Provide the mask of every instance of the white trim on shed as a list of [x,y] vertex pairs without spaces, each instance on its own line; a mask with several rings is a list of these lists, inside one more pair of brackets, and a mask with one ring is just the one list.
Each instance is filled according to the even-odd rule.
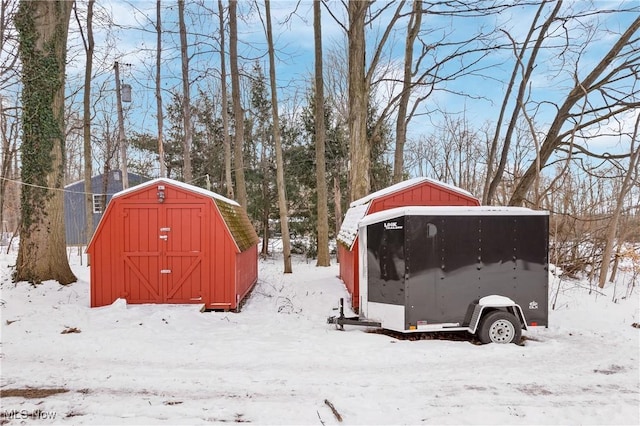
[[372,200],[386,196],[426,182],[429,182],[437,186],[443,187],[455,192],[470,197],[474,197],[471,193],[455,186],[433,179],[425,177],[417,177],[395,184],[383,189],[370,194],[352,202],[344,218],[337,237],[338,241],[346,245],[351,250],[357,238],[359,222],[366,216]]
[[188,191],[216,199],[235,206],[241,206],[237,202],[221,195],[190,184],[167,178],[158,178],[145,182],[139,185],[125,189],[113,195],[113,197],[120,197],[134,191],[137,191],[148,186],[152,186],[164,183],[168,183],[176,186]]

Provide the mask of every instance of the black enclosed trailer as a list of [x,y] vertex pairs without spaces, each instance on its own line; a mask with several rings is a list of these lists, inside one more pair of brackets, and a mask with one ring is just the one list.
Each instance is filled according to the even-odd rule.
[[446,331],[459,330],[477,334],[483,342],[507,342],[518,341],[522,330],[530,326],[548,326],[548,212],[515,207],[480,207],[403,207],[372,214],[362,219],[359,225],[360,253],[360,318],[346,320],[343,316],[330,318],[329,322],[339,324],[356,324],[361,321],[368,325],[379,323],[382,328],[403,332]]

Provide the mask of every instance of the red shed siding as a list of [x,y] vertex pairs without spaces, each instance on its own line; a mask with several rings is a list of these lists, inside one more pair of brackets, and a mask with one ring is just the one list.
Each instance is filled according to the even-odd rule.
[[257,262],[254,261],[258,254],[258,250],[257,246],[255,246],[237,256],[236,274],[237,288],[239,300],[243,299],[251,289],[256,282],[258,273],[257,268]]
[[[167,179],[144,185],[112,199],[87,250],[92,257],[91,276],[91,307],[108,305],[118,298],[124,298],[129,303],[202,303],[208,308],[236,309],[238,300],[245,296],[257,279],[257,242],[241,253],[234,240],[212,197],[197,191],[191,192],[182,185],[174,185]],[[164,185],[165,199],[163,203],[158,202],[158,185]],[[255,230],[246,231],[255,235]]]
[[[371,200],[366,214],[375,213],[397,207],[406,206],[480,206],[479,200],[445,185],[439,185],[431,181],[426,181]],[[353,309],[359,308],[359,272],[358,249],[358,237],[350,250],[342,244],[338,245],[340,264],[340,276],[351,296]]]
[[359,305],[359,301],[355,299],[359,297],[358,281],[359,272],[358,253],[358,241],[357,238],[351,250],[341,244],[338,244],[339,257],[340,263],[339,270],[340,268],[340,277],[343,281],[349,293],[352,297],[352,306],[356,309]]

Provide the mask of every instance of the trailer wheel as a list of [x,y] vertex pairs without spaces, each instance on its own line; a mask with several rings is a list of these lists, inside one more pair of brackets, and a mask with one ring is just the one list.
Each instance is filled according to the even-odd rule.
[[522,330],[519,322],[513,314],[503,311],[494,311],[487,314],[482,321],[477,335],[482,343],[519,343]]

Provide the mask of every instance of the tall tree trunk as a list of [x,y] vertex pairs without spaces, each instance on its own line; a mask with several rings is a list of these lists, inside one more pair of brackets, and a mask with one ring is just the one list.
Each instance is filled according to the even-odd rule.
[[163,130],[163,123],[164,119],[162,98],[161,81],[162,33],[161,10],[161,0],[156,0],[156,32],[157,36],[156,57],[155,98],[156,96],[157,114],[157,126],[158,130],[157,135],[158,150],[160,173],[160,177],[167,177],[167,171],[165,161]]
[[224,11],[222,1],[218,0],[219,18],[220,44],[220,66],[221,92],[222,107],[221,109],[223,128],[224,159],[225,163],[225,174],[226,194],[228,198],[233,199],[235,198],[232,179],[231,154],[231,144],[229,132],[228,105],[227,85],[226,74],[225,34],[224,19]]
[[616,200],[616,206],[607,229],[607,233],[602,258],[602,265],[600,271],[599,280],[598,284],[600,288],[604,287],[608,274],[611,256],[614,248],[619,219],[624,205],[624,200],[632,186],[632,180],[638,172],[637,168],[638,158],[640,155],[640,148],[634,148],[638,138],[640,123],[640,114],[636,119],[634,130],[630,146],[631,155],[629,161],[629,167],[623,181]]
[[316,118],[315,122],[316,174],[317,196],[317,221],[318,249],[316,266],[330,266],[329,242],[328,205],[328,195],[326,177],[325,150],[325,122],[324,99],[322,49],[321,12],[321,6],[319,1],[314,1],[314,39],[315,73],[315,114]]
[[[93,175],[91,133],[91,92],[92,72],[94,48],[95,45],[93,33],[93,11],[95,0],[89,0],[87,5],[86,38],[85,47],[86,57],[84,83],[83,104],[83,123],[84,171],[85,194],[86,242],[90,240],[94,230],[93,215],[93,199],[92,176]],[[90,258],[86,264],[90,266]]]
[[273,138],[274,138],[276,155],[276,175],[281,231],[283,246],[284,268],[284,273],[292,273],[291,248],[288,221],[288,205],[286,196],[284,174],[284,164],[281,139],[278,107],[277,86],[275,64],[275,57],[269,0],[265,0],[265,4],[269,58],[270,68],[269,73],[270,77]]
[[404,147],[406,142],[407,128],[407,114],[409,101],[411,97],[413,57],[414,44],[421,26],[422,10],[422,0],[414,0],[412,14],[407,29],[407,33],[405,45],[405,53],[403,83],[403,90],[399,101],[396,128],[396,143],[394,155],[393,183],[397,183],[402,181],[404,176]]
[[[334,188],[333,192],[334,198],[334,206],[335,228],[335,235],[338,235],[342,225],[342,204],[341,206],[342,198],[342,194],[340,186],[340,181],[339,177],[341,174],[341,170],[338,170],[337,176],[334,179],[333,184]],[[339,251],[336,252],[337,257],[337,261],[340,262]]]
[[267,158],[267,140],[265,126],[261,126],[261,138],[262,136],[260,163],[263,175],[262,182],[262,202],[263,206],[262,211],[262,228],[263,233],[261,255],[268,256],[268,248],[270,229],[269,230],[270,207],[271,203],[269,195],[269,182],[270,184],[269,168]]
[[123,188],[126,189],[129,187],[128,178],[128,174],[127,145],[125,136],[123,111],[122,102],[121,82],[120,77],[120,64],[115,61],[114,68],[115,72],[116,92],[118,127],[118,145],[120,150],[121,166],[120,164]]
[[370,191],[370,144],[367,137],[367,121],[369,88],[367,82],[365,67],[365,23],[366,13],[371,2],[360,0],[349,0],[348,7],[349,24],[348,35],[348,89],[349,115],[348,120],[350,147],[350,200],[353,201],[368,195]]
[[183,178],[185,182],[191,182],[193,179],[191,162],[192,130],[191,109],[189,71],[189,60],[187,51],[188,47],[187,42],[186,27],[184,19],[184,14],[185,0],[178,0],[179,23],[179,27],[181,51],[181,57],[182,77],[183,93],[182,102],[184,129],[183,154]]
[[247,195],[244,168],[243,150],[244,140],[244,116],[241,103],[237,47],[238,42],[237,33],[237,0],[229,0],[230,57],[232,89],[232,96],[235,126],[234,145],[234,157],[237,200],[243,208],[247,209]]
[[64,102],[64,87],[68,28],[73,1],[37,1],[21,0],[15,22],[19,35],[19,52],[22,63],[22,95],[23,115],[22,162],[21,179],[26,185],[22,187],[20,238],[16,267],[13,277],[14,281],[26,281],[36,284],[46,280],[57,280],[61,285],[75,282],[76,278],[70,268],[66,254],[63,197],[65,149]]

